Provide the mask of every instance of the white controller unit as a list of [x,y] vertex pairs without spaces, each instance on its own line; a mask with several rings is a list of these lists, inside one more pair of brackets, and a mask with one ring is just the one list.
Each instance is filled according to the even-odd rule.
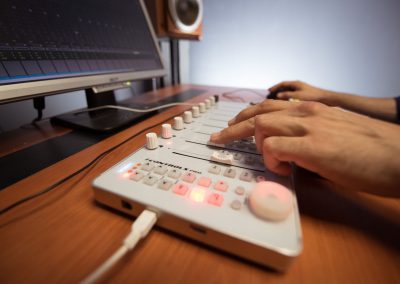
[[248,105],[243,103],[223,102],[217,103],[211,98],[203,104],[184,114],[182,118],[174,118],[174,126],[163,124],[161,138],[153,133],[146,134],[147,144],[96,178],[94,182],[96,201],[137,217],[146,208],[158,213],[158,226],[224,251],[281,271],[286,270],[302,249],[302,239],[299,215],[292,177],[283,177],[276,175],[265,169],[263,158],[257,151],[253,137],[223,145],[209,143],[210,134],[221,130],[227,126],[227,121]]

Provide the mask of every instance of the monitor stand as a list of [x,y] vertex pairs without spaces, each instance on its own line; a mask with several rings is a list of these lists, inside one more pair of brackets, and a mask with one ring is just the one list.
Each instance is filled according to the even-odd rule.
[[88,106],[88,109],[84,109],[64,114],[51,118],[52,123],[69,127],[91,131],[96,132],[111,132],[119,130],[145,118],[155,113],[155,111],[152,112],[142,113],[125,110],[110,108],[105,107],[97,110],[90,110],[90,109],[108,105],[117,105],[116,99],[113,91],[109,91],[100,93],[94,93],[92,89],[85,89]]

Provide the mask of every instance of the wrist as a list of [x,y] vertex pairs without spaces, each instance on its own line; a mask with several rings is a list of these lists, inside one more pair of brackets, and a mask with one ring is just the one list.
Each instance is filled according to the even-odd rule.
[[329,106],[334,106],[332,107],[339,106],[340,106],[340,102],[342,99],[342,94],[336,92],[325,90],[323,91],[323,95],[320,102]]

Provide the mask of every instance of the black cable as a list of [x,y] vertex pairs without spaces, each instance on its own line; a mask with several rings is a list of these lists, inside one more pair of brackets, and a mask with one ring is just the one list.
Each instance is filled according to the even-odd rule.
[[36,97],[38,98],[33,98],[33,103],[34,107],[37,111],[38,115],[31,123],[31,124],[35,124],[36,122],[41,120],[43,116],[43,111],[45,108],[45,97]]
[[145,128],[121,142],[100,154],[90,162],[84,166],[73,173],[64,178],[48,187],[41,191],[30,195],[21,199],[6,207],[0,210],[0,215],[1,215],[18,206],[26,202],[42,195],[51,191],[55,188],[71,178],[77,175],[88,168],[99,160],[100,160],[114,150],[119,147],[146,131],[175,117],[175,114],[160,122]]

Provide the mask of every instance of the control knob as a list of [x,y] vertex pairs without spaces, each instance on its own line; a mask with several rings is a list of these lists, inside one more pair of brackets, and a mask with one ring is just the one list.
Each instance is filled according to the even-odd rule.
[[168,139],[172,137],[172,135],[171,124],[162,124],[162,135],[161,133],[162,138]]
[[206,110],[205,103],[201,102],[200,104],[199,102],[199,109],[200,113],[202,113],[206,112]]
[[257,183],[253,190],[250,192],[249,199],[249,204],[252,211],[255,215],[261,218],[273,221],[281,221],[287,218],[291,211],[293,207],[293,194],[289,189],[282,185],[278,183],[270,181],[262,181]]
[[152,132],[146,134],[146,148],[150,150],[152,150],[158,148],[158,142],[156,133]]
[[182,117],[175,117],[174,120],[174,127],[172,127],[176,130],[182,130],[183,128],[183,121]]
[[207,99],[204,101],[206,109],[209,109],[211,106],[211,101],[208,99]]
[[200,114],[199,107],[197,106],[193,106],[192,109],[192,113],[194,118],[196,118],[200,116]]
[[192,116],[192,112],[190,111],[185,111],[184,114],[183,119],[184,123],[191,123],[193,120]]

